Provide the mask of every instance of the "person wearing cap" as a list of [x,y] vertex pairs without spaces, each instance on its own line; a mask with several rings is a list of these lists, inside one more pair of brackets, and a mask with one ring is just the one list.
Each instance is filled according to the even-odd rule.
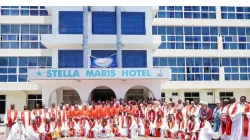
[[35,116],[34,116],[31,118],[32,122],[32,123],[26,130],[28,140],[41,140],[42,136],[42,133],[40,133],[39,129]]
[[27,136],[25,128],[23,124],[22,123],[22,117],[18,117],[17,121],[18,122],[13,125],[11,130],[6,140],[25,140],[26,136]]
[[51,124],[50,118],[48,117],[47,117],[45,122],[42,123],[39,128],[39,132],[43,134],[42,140],[43,139],[48,140],[52,140],[52,136],[54,129],[54,128]]

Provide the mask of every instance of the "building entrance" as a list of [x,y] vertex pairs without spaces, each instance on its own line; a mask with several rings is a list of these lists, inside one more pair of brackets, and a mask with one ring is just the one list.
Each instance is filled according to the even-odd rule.
[[75,90],[63,90],[63,100],[65,104],[71,104],[72,100],[74,103],[75,104],[76,104],[80,103],[81,99],[77,91]]
[[98,88],[97,90],[97,88],[95,89],[91,92],[91,96],[90,100],[93,101],[97,102],[98,101],[103,101],[110,100],[116,98],[116,96],[113,90],[108,88],[102,89]]

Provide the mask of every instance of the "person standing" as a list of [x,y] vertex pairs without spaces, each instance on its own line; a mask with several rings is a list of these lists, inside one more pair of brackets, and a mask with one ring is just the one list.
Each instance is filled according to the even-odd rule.
[[30,124],[30,114],[31,114],[29,110],[28,109],[27,105],[26,104],[21,112],[20,110],[20,116],[22,119],[22,123],[26,129],[27,127],[28,129],[28,127]]
[[9,132],[14,124],[15,124],[16,121],[18,116],[18,112],[16,108],[15,110],[15,104],[11,104],[10,107],[9,111],[8,109],[7,111],[4,118],[4,122],[6,125],[6,139],[8,136]]
[[239,140],[241,139],[242,131],[242,115],[243,111],[242,106],[238,103],[236,101],[235,97],[231,97],[229,101],[231,103],[227,106],[226,110],[227,108],[226,115],[227,113],[226,122],[226,130],[224,134],[221,138],[223,140],[228,140],[226,139],[233,140]]
[[40,105],[38,104],[37,103],[35,109],[32,110],[31,114],[31,118],[35,118],[36,120],[36,124],[39,128],[42,122],[42,120],[43,112],[41,108],[40,110]]
[[250,140],[250,127],[249,129],[250,121],[250,104],[246,102],[246,98],[245,96],[241,96],[240,98],[240,102],[243,109],[242,118],[242,124],[243,122],[242,128],[243,130],[241,140]]
[[221,102],[220,101],[216,103],[216,107],[213,111],[213,112],[214,127],[213,128],[214,132],[219,132],[220,124],[220,120],[221,106]]

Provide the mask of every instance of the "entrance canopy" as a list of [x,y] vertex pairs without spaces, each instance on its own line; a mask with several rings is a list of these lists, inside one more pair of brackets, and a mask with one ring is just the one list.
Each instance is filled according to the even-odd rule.
[[108,80],[106,79],[113,80],[119,80],[119,79],[123,80],[130,79],[130,80],[135,79],[157,79],[166,81],[171,79],[171,70],[168,68],[130,68],[132,69],[127,68],[117,69],[119,68],[111,69],[96,69],[98,68],[86,69],[81,68],[79,69],[48,69],[42,68],[40,69],[28,69],[28,78],[30,81],[35,80]]

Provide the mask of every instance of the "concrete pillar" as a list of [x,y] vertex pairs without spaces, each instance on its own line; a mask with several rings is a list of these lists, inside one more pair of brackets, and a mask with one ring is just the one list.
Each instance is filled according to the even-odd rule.
[[216,19],[221,19],[221,6],[216,6]]
[[52,68],[58,68],[58,49],[52,49]]
[[218,36],[217,45],[218,43],[218,50],[223,51],[223,43],[222,36]]
[[225,81],[224,67],[219,67],[219,81]]
[[51,97],[51,95],[53,91],[50,90],[50,88],[43,87],[42,90],[42,100],[43,104],[47,105],[45,106],[51,106],[49,104]]

